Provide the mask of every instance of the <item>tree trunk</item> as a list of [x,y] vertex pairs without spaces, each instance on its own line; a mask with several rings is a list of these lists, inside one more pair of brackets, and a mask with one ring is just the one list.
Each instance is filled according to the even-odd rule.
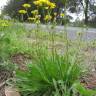
[[89,4],[89,0],[85,0],[85,8],[84,12],[85,16],[85,23],[87,26],[88,22],[88,14]]

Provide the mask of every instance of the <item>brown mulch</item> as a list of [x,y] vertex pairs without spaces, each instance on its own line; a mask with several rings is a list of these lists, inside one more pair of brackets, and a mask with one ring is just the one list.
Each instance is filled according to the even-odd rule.
[[96,89],[96,73],[95,72],[91,74],[89,74],[81,78],[81,83],[85,85],[84,86],[88,89]]
[[11,60],[15,65],[16,63],[19,69],[20,70],[24,71],[27,70],[26,62],[29,58],[30,60],[30,56],[26,54],[18,53],[11,56]]
[[16,88],[12,87],[5,87],[5,92],[6,96],[21,96],[19,92]]
[[0,96],[5,96],[5,82],[11,75],[11,73],[7,70],[0,66]]
[[[17,54],[15,54],[11,56],[11,61],[15,64],[17,64],[18,68],[23,71],[27,70],[26,64],[26,60],[30,58],[26,55],[19,53]],[[9,71],[2,67],[2,69],[0,66],[0,96],[5,96],[5,82],[8,78],[12,77],[12,72]]]

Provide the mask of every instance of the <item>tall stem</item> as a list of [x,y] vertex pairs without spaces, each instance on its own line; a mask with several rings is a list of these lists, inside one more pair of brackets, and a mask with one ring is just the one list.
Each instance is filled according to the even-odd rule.
[[67,56],[66,60],[67,58],[67,64],[68,62],[68,52],[69,50],[68,39],[67,26],[66,17],[67,19],[66,14],[66,8],[67,2],[66,0],[64,8],[65,20],[65,25],[64,30],[65,34],[66,46],[66,58]]
[[23,23],[24,17],[23,19],[23,14],[21,14],[21,19]]
[[29,18],[28,9],[26,7],[27,14],[28,19]]

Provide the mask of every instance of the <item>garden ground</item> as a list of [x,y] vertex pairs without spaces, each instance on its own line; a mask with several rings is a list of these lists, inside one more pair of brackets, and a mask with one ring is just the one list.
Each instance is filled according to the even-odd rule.
[[[65,53],[66,49],[66,44],[69,46],[67,46],[69,50],[77,50],[78,52],[78,56],[80,56],[81,57],[77,57],[81,60],[80,62],[82,62],[82,60],[84,60],[83,65],[80,65],[84,67],[84,71],[86,72],[86,75],[81,74],[80,80],[82,84],[89,89],[95,89],[96,87],[96,42],[95,40],[85,41],[83,38],[82,40],[83,34],[82,30],[78,30],[80,31],[76,33],[76,38],[77,39],[73,40],[66,38],[66,31],[65,33],[67,26],[64,30],[60,30],[63,32],[57,34],[56,29],[55,31],[52,25],[49,29],[50,30],[44,29],[43,29],[39,26],[33,29],[26,28],[19,24],[15,24],[12,22],[10,22],[10,25],[5,27],[1,27],[0,30],[0,41],[2,45],[1,47],[0,45],[0,51],[1,53],[0,58],[1,65],[5,66],[4,69],[6,66],[6,70],[8,70],[11,68],[13,72],[14,66],[19,68],[21,70],[26,71],[27,69],[26,64],[34,62],[34,59],[36,59],[36,55],[34,52],[38,46],[41,47],[47,46],[48,48],[48,52],[52,51],[52,50],[54,47],[58,54],[62,55]],[[4,72],[4,75],[1,74],[0,79],[1,80],[0,82],[2,85],[2,82],[10,77],[8,73],[7,75],[8,72],[5,71],[1,71]],[[5,77],[5,79],[4,80],[1,78]],[[11,83],[6,84],[9,86],[10,84]],[[47,30],[48,32],[44,32]]]

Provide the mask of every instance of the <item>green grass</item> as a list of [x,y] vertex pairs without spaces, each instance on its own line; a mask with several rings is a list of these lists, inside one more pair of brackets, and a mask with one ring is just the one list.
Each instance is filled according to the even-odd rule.
[[[17,85],[21,88],[22,92],[26,93],[33,94],[33,96],[60,96],[62,95],[67,96],[67,94],[69,94],[68,96],[71,96],[72,93],[70,92],[72,91],[71,88],[75,82],[79,80],[79,77],[82,72],[80,65],[77,59],[78,58],[76,53],[70,51],[70,53],[68,53],[68,58],[67,55],[66,57],[67,53],[64,55],[62,56],[58,55],[55,51],[54,55],[50,51],[50,54],[46,48],[41,48],[37,50],[36,54],[36,62],[35,60],[32,64],[28,64],[28,70],[27,72],[17,71]],[[62,88],[66,88],[65,90]],[[36,94],[38,95],[35,95]]]
[[81,65],[84,65],[83,57],[80,57],[80,56],[77,49],[69,49],[68,53],[63,54],[62,56],[55,50],[51,52],[46,48],[38,47],[35,54],[35,59],[32,63],[28,63],[27,66],[27,71],[23,71],[17,70],[16,73],[17,83],[16,81],[17,88],[19,88],[24,96],[59,96],[77,96],[76,94],[79,92],[80,95],[83,96],[92,96],[96,94],[96,92],[95,91],[86,89],[83,84],[80,84],[80,80],[79,78],[83,76],[85,74],[84,72],[85,70],[83,66]]
[[85,51],[83,51],[89,47],[89,46],[94,47],[96,47],[96,41],[89,41],[87,42],[83,41],[80,34],[78,35],[77,40],[70,40],[67,38],[66,37],[66,33],[65,31],[59,34],[58,34],[51,32],[45,32],[39,27],[35,28],[37,29],[29,30],[25,29],[23,25],[19,23],[10,22],[10,25],[4,27],[0,26],[0,44],[3,46],[0,46],[0,64],[7,68],[7,67],[12,68],[16,66],[12,65],[11,56],[18,53],[27,54],[30,58],[30,62],[27,62],[27,68],[29,68],[25,71],[21,71],[17,69],[15,69],[16,73],[16,78],[15,76],[16,82],[16,84],[23,96],[30,96],[27,94],[31,94],[31,96],[76,96],[77,92],[81,93],[81,96],[88,96],[86,95],[88,91],[91,94],[93,94],[89,96],[93,96],[94,92],[92,91],[86,90],[82,84],[80,87],[80,82],[79,78],[83,75],[84,75],[86,71],[87,71],[86,66],[84,59],[86,58],[84,54],[85,54]]

